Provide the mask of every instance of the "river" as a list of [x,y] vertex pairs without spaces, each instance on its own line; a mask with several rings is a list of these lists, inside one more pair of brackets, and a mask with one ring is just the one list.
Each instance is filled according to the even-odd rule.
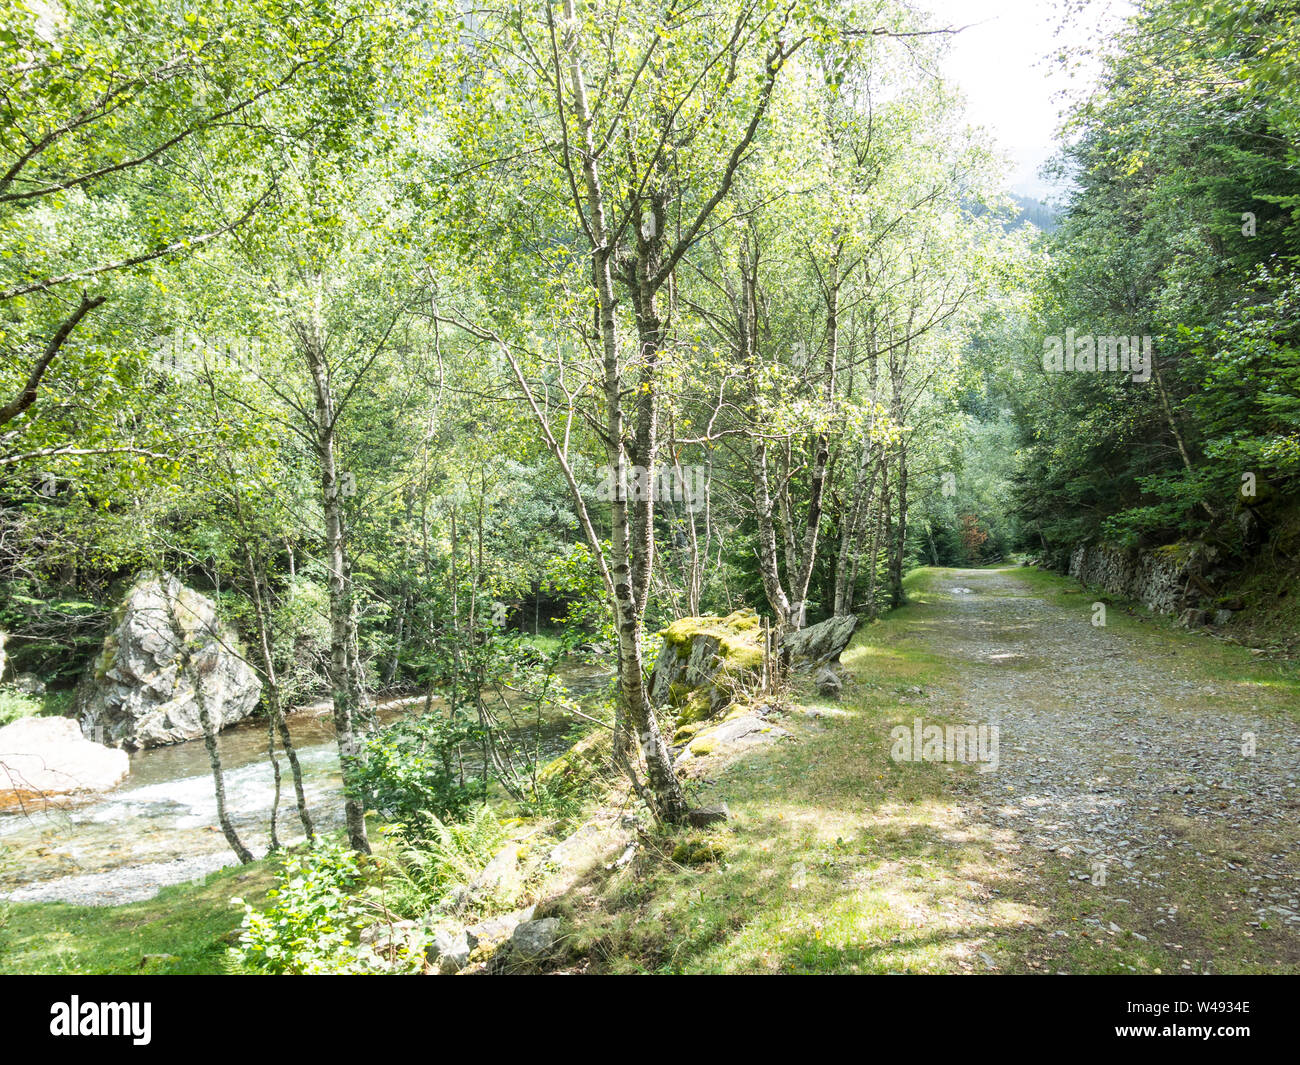
[[[85,905],[114,905],[151,898],[164,886],[197,879],[237,861],[218,826],[212,778],[204,742],[196,741],[133,752],[129,775],[114,790],[83,797],[59,797],[38,808],[0,813],[0,897],[15,901],[61,901]],[[267,733],[264,721],[240,723],[217,737],[224,771],[227,810],[244,843],[260,858],[269,847],[269,816],[274,796],[274,775],[266,756]],[[329,708],[317,705],[296,710],[288,719],[302,769],[308,805],[318,829],[327,832],[342,827],[341,779]],[[518,746],[537,749],[544,760],[564,752],[574,720],[512,730],[511,737]],[[297,813],[289,765],[280,752],[282,780],[278,824],[280,843],[298,843],[305,837]],[[571,695],[579,696],[601,688],[611,675],[606,667],[575,663],[560,672]],[[378,702],[382,722],[422,710],[422,700],[392,699]]]

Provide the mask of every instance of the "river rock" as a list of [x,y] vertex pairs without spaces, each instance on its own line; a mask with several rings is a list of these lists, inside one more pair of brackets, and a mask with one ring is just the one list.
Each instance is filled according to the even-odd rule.
[[847,646],[858,624],[858,615],[844,615],[830,618],[817,624],[785,634],[782,640],[782,651],[792,668],[810,668],[836,661]]
[[26,717],[0,729],[0,807],[47,796],[87,791],[104,791],[118,784],[129,773],[129,756],[124,752],[87,740],[74,720],[60,717]]
[[[136,582],[115,614],[116,623],[78,690],[76,709],[84,734],[109,743],[131,749],[161,746],[202,737],[195,677],[216,732],[247,717],[257,705],[262,683],[246,661],[233,631],[218,621],[214,602],[171,576],[146,574]],[[183,653],[189,650],[191,669],[183,669]]]

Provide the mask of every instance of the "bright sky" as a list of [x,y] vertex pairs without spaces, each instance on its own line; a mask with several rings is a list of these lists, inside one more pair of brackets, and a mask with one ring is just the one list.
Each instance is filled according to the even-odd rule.
[[1062,0],[916,0],[917,6],[935,12],[937,26],[970,26],[952,38],[951,52],[943,67],[945,74],[960,85],[967,98],[971,122],[990,128],[1012,163],[1008,181],[1013,191],[1042,198],[1057,191],[1038,176],[1039,167],[1055,153],[1055,135],[1063,102],[1059,95],[1067,89],[1073,96],[1096,81],[1096,64],[1084,63],[1067,76],[1052,59],[1064,45],[1097,44],[1130,8],[1126,0],[1092,0],[1082,13],[1071,15],[1062,33]]

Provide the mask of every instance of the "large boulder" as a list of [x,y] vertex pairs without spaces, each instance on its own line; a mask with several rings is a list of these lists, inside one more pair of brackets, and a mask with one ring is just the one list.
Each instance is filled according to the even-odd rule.
[[762,621],[753,610],[740,609],[725,617],[688,617],[677,620],[661,632],[664,643],[650,681],[649,695],[653,705],[671,708],[679,726],[713,717],[730,705],[742,690],[755,687],[761,676],[764,659]]
[[81,684],[75,706],[84,734],[97,740],[130,749],[160,746],[202,737],[198,695],[202,696],[214,730],[218,731],[248,716],[259,702],[261,682],[245,660],[233,631],[218,621],[214,602],[169,575],[145,574],[133,586],[115,616],[116,625]]
[[811,668],[837,661],[840,655],[847,646],[858,624],[858,617],[854,615],[844,615],[830,618],[822,622],[784,635],[781,646],[783,655],[787,656],[791,668]]
[[129,773],[129,757],[125,751],[114,749],[85,739],[75,721],[61,717],[25,717],[0,729],[0,808],[54,795],[110,789]]

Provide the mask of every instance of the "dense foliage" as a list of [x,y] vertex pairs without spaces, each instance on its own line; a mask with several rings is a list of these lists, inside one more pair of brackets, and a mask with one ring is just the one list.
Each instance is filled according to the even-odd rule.
[[1295,94],[1284,89],[1300,55],[1300,19],[1293,4],[1264,1],[1233,3],[1146,0],[1105,59],[1104,82],[1073,116],[1071,145],[1063,161],[1077,186],[1050,246],[1050,259],[1027,324],[1028,334],[1151,337],[1154,360],[1146,381],[1117,373],[1042,373],[1041,349],[1030,343],[1015,377],[1015,407],[1023,438],[1017,506],[1031,536],[1056,553],[1089,536],[1148,547],[1186,538],[1209,537],[1239,556],[1252,553],[1288,523],[1300,469],[1300,324],[1296,316],[1300,189]]

